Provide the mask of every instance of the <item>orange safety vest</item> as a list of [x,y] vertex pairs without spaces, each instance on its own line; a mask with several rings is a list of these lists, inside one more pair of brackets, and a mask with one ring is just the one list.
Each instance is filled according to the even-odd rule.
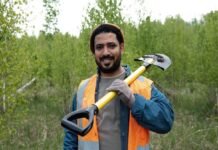
[[[136,120],[134,118],[130,112],[129,126],[128,137],[128,150],[145,150],[149,149],[149,130],[144,128],[138,124]],[[77,95],[77,109],[80,108],[86,108],[91,105],[95,103],[95,91],[97,75],[93,75],[92,77],[82,82],[81,83],[78,90]],[[95,116],[93,126],[92,128],[87,135],[83,136],[84,137],[79,136],[79,150],[89,150],[87,149],[99,150],[97,122],[96,123],[96,118]],[[147,99],[150,99],[151,95],[151,87],[152,81],[146,78],[141,76],[130,85],[130,87],[133,93],[135,93],[139,94],[143,96]],[[85,119],[81,119],[83,120],[78,120],[78,125],[82,127],[85,127],[88,121]]]

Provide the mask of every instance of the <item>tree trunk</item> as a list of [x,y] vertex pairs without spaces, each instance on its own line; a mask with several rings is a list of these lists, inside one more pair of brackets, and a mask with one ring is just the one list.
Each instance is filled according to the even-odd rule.
[[2,101],[2,112],[5,112],[6,110],[6,82],[4,78],[3,80],[2,93],[3,94]]

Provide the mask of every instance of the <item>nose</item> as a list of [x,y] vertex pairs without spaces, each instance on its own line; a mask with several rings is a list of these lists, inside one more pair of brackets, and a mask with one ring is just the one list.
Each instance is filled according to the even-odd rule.
[[103,54],[105,55],[110,54],[110,52],[107,46],[105,45],[103,49]]

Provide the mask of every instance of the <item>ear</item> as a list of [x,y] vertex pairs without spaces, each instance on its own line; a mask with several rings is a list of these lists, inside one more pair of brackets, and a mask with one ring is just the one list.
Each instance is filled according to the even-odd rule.
[[123,54],[124,50],[124,43],[121,43],[120,46],[121,54]]

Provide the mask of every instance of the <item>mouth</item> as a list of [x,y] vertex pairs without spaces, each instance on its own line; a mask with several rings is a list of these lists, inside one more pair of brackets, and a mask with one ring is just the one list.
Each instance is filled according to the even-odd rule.
[[106,64],[110,64],[113,59],[105,59],[101,60],[102,63]]
[[114,59],[113,57],[104,57],[100,59],[101,63],[102,63],[106,66],[110,65],[111,63]]

